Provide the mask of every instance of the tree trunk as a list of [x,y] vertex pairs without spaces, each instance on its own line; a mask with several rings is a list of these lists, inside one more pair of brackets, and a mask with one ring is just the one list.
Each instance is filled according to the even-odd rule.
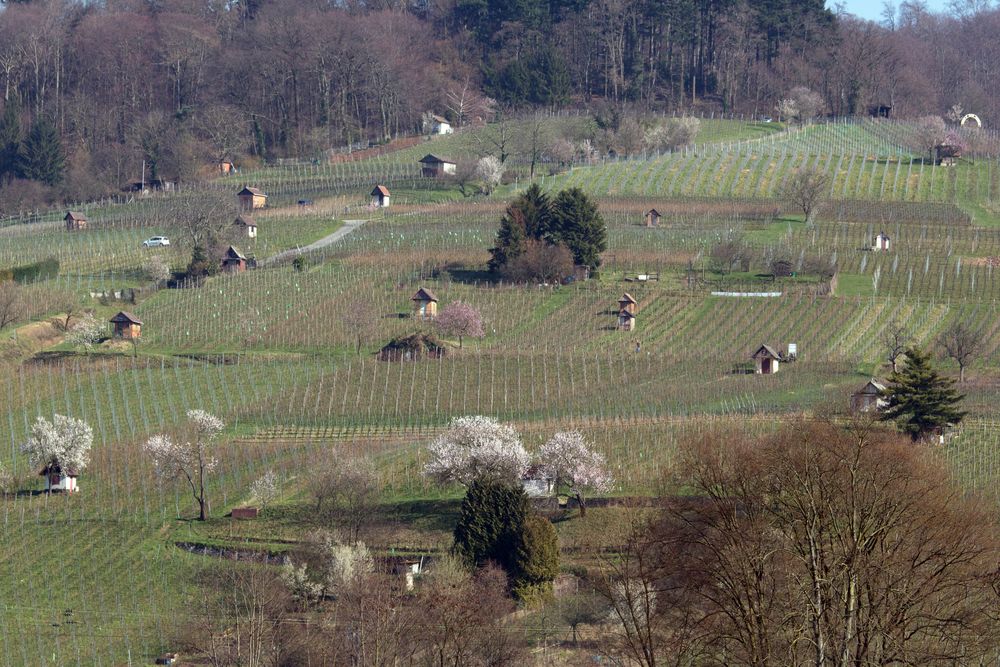
[[580,510],[580,514],[581,518],[585,517],[586,513],[586,506],[584,498],[581,492],[577,492],[576,497]]

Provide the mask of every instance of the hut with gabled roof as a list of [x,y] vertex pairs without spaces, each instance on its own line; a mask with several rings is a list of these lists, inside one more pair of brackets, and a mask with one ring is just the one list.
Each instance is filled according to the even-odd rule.
[[778,372],[781,359],[781,355],[768,345],[762,344],[752,356],[756,364],[756,374],[773,374]]
[[67,231],[75,231],[85,229],[88,225],[88,219],[84,213],[73,211],[68,211],[65,216],[64,219]]
[[655,227],[659,226],[662,215],[654,208],[647,211],[644,217],[646,227]]
[[428,154],[419,160],[422,166],[422,176],[427,177],[438,177],[446,175],[454,175],[457,170],[457,164],[455,161],[439,157],[432,154]]
[[246,270],[247,266],[247,258],[234,246],[229,246],[222,260],[222,271],[228,273],[237,273]]
[[852,394],[851,399],[851,411],[857,413],[881,410],[888,405],[888,400],[882,396],[886,386],[878,381],[873,377],[865,386]]
[[118,338],[129,339],[137,339],[141,337],[141,333],[142,321],[132,314],[126,311],[120,311],[109,320],[113,327],[113,336]]
[[390,203],[390,192],[384,185],[376,185],[373,189],[370,194],[372,198],[372,204],[377,207],[382,208],[389,207]]
[[633,315],[637,314],[638,308],[638,302],[627,292],[618,300],[619,312],[626,311]]
[[248,215],[239,215],[234,221],[233,226],[236,227],[240,234],[250,238],[257,238],[257,224],[255,220]]
[[68,468],[64,470],[57,462],[54,461],[49,463],[37,473],[45,479],[45,492],[61,492],[72,493],[78,491],[77,482],[78,475],[77,471]]
[[413,310],[414,317],[422,319],[432,319],[436,317],[438,300],[436,296],[428,288],[420,287],[411,299],[414,303]]
[[246,186],[236,194],[241,207],[246,210],[261,209],[266,206],[267,194],[257,188]]

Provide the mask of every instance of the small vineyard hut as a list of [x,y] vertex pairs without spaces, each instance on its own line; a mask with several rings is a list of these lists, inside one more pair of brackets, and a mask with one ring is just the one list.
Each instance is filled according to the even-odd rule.
[[247,269],[247,259],[238,249],[233,246],[229,246],[222,260],[222,270],[227,273],[238,273]]
[[761,345],[759,349],[751,356],[756,364],[755,372],[758,374],[773,374],[778,372],[779,368],[780,356],[774,349],[767,345]]
[[618,302],[619,308],[619,312],[626,311],[633,315],[637,314],[638,306],[637,301],[628,293],[624,293]]
[[645,215],[645,227],[656,227],[660,225],[661,214],[655,209],[650,209]]
[[254,219],[246,215],[241,215],[235,219],[233,224],[237,229],[239,234],[251,238],[257,238],[257,225]]
[[445,135],[452,134],[454,131],[452,126],[446,118],[438,115],[432,116],[431,130],[431,134],[436,135]]
[[267,195],[262,191],[256,188],[250,187],[245,187],[236,194],[241,207],[246,210],[261,209],[266,206]]
[[454,161],[439,157],[432,154],[428,154],[419,160],[422,166],[422,176],[427,177],[439,177],[447,175],[454,175],[457,169],[457,165]]
[[53,462],[46,465],[38,474],[45,479],[45,492],[64,492],[71,493],[78,490],[77,483],[77,471],[69,469],[63,470],[58,463]]
[[373,189],[370,194],[372,198],[372,205],[382,208],[389,207],[390,203],[390,192],[384,185],[376,185]]
[[624,331],[633,331],[635,328],[635,315],[627,310],[621,310],[618,316],[618,329]]
[[73,231],[85,229],[88,224],[88,219],[83,213],[72,211],[68,211],[64,218],[67,231]]
[[890,237],[883,231],[878,234],[875,238],[872,248],[873,251],[889,251],[890,247]]
[[880,395],[885,390],[885,386],[873,378],[863,387],[852,395],[851,400],[851,411],[857,413],[883,409],[887,404],[887,400]]
[[120,311],[110,319],[113,329],[113,336],[118,338],[131,339],[138,339],[141,335],[142,322],[132,314],[126,311]]
[[425,288],[420,287],[411,299],[414,303],[413,310],[414,317],[422,319],[431,319],[436,317],[438,299],[431,291]]
[[229,174],[234,171],[235,167],[232,161],[228,160],[222,160],[219,164],[219,169],[220,173],[224,175]]

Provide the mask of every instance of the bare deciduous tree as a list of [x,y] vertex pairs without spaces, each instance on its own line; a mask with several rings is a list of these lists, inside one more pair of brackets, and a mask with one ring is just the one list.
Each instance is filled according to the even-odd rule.
[[940,334],[938,341],[947,356],[957,362],[960,371],[959,382],[964,382],[965,371],[967,367],[979,353],[982,346],[982,336],[981,332],[971,327],[961,320],[956,320]]
[[382,484],[374,467],[370,461],[359,458],[339,458],[331,460],[315,475],[310,486],[311,492],[316,501],[316,511],[323,519],[344,530],[347,538],[352,542],[358,540],[363,529],[377,513],[382,490]]
[[886,327],[882,333],[881,338],[882,345],[886,352],[886,359],[890,363],[893,373],[897,372],[898,361],[903,355],[906,349],[910,344],[910,335],[908,329],[903,325],[898,323],[894,323]]
[[811,222],[814,213],[826,198],[829,186],[829,177],[826,172],[813,168],[804,168],[796,170],[786,181],[781,188],[781,197],[792,203],[804,213],[806,222]]
[[0,282],[0,329],[22,318],[23,314],[22,287],[12,280],[9,280]]

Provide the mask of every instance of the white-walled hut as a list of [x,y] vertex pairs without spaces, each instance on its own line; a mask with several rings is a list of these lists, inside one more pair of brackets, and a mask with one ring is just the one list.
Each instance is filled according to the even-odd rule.
[[445,118],[439,115],[433,115],[431,125],[431,135],[445,135],[452,134],[454,130],[450,122]]
[[62,492],[71,493],[78,491],[77,482],[77,471],[70,469],[63,470],[58,463],[51,462],[40,470],[38,474],[44,478],[46,492]]
[[852,394],[851,399],[851,411],[857,413],[881,410],[888,405],[888,401],[882,395],[886,388],[885,385],[872,378],[865,386]]
[[67,231],[73,231],[85,229],[88,225],[88,219],[84,213],[73,211],[68,211],[65,216],[64,219]]
[[635,314],[623,309],[618,313],[618,329],[624,331],[633,331],[635,328],[635,324],[636,318]]
[[751,357],[755,362],[756,365],[755,374],[773,374],[778,372],[781,359],[781,355],[770,346],[763,343]]
[[457,170],[457,163],[448,159],[439,157],[432,154],[428,154],[419,160],[422,166],[422,176],[432,178],[455,174]]
[[626,311],[633,315],[637,314],[638,308],[638,302],[627,292],[618,300],[619,312]]
[[420,319],[432,319],[436,317],[438,300],[436,296],[428,289],[421,286],[411,298],[413,302],[413,316]]
[[384,185],[376,185],[371,192],[370,195],[372,198],[371,204],[382,209],[390,206],[390,191]]
[[645,226],[650,227],[658,227],[662,216],[655,208],[653,208],[646,212],[644,218],[645,222]]
[[891,239],[883,230],[875,238],[872,247],[872,251],[889,251]]
[[552,496],[555,490],[555,478],[550,472],[538,465],[532,465],[521,479],[521,485],[526,495],[531,498],[544,498]]
[[240,234],[250,238],[257,238],[257,224],[255,220],[248,215],[240,215],[234,220],[233,225],[237,229]]

